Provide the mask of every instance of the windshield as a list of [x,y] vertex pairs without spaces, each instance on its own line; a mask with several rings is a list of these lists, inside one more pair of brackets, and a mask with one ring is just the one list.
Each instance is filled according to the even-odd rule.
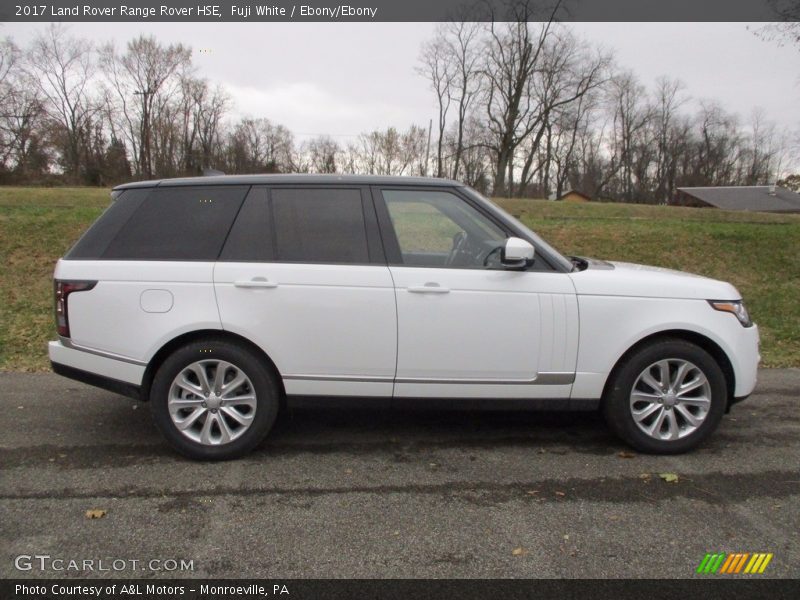
[[548,255],[555,261],[559,262],[566,271],[571,271],[574,267],[573,263],[534,232],[520,221],[498,206],[492,201],[470,187],[465,187],[469,192],[487,203],[496,211],[501,213],[505,219],[510,221],[526,235],[533,243],[538,253],[543,250]]

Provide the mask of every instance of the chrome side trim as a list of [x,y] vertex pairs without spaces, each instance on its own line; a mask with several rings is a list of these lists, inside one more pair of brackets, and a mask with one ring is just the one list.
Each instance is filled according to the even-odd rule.
[[282,379],[292,380],[333,381],[360,382],[384,382],[430,384],[464,384],[487,385],[568,385],[574,383],[575,374],[567,372],[552,372],[548,373],[541,373],[535,378],[528,380],[471,379],[461,378],[448,379],[444,378],[406,378],[372,377],[326,375],[284,375]]
[[146,362],[133,359],[120,355],[108,352],[93,349],[75,344],[71,339],[59,336],[60,343],[67,348],[115,360],[139,366],[147,366]]
[[528,380],[522,380],[514,379],[510,380],[488,379],[467,379],[463,378],[459,379],[425,378],[397,378],[394,382],[399,383],[445,384],[468,384],[491,385],[563,385],[572,384],[575,379],[575,373],[562,373],[554,372],[552,373],[540,373],[535,378]]
[[394,381],[394,377],[368,377],[337,375],[309,375],[298,374],[294,375],[283,375],[282,378],[286,380],[298,380],[323,381],[363,382],[365,383],[378,382],[388,382],[390,383]]

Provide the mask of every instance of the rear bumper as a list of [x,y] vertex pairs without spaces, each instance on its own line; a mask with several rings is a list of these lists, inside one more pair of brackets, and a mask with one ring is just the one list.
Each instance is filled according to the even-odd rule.
[[51,361],[52,370],[57,374],[80,382],[138,400],[142,399],[140,386],[99,375],[57,363]]
[[53,371],[63,376],[118,393],[136,398],[140,397],[141,384],[145,373],[145,365],[135,363],[101,354],[88,350],[68,346],[61,341],[50,341],[48,349]]

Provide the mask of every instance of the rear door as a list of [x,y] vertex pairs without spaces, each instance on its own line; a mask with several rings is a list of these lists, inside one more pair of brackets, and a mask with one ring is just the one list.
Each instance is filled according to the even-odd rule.
[[391,396],[396,358],[396,312],[393,286],[382,248],[374,209],[368,189],[355,186],[254,186],[247,197],[214,270],[214,282],[223,328],[252,340],[269,354],[281,374],[288,394]]

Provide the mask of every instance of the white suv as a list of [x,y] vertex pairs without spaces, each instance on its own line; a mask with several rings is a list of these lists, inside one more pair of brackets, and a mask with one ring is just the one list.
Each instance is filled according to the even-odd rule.
[[759,358],[757,328],[750,320],[737,290],[728,283],[663,269],[562,256],[530,230],[471,189],[451,180],[413,178],[265,175],[194,178],[125,184],[112,191],[113,203],[58,264],[54,273],[58,341],[50,342],[49,355],[56,373],[149,401],[157,426],[175,449],[192,458],[225,459],[248,453],[267,435],[286,396],[390,398],[395,402],[415,398],[485,399],[502,404],[512,398],[533,407],[584,409],[601,407],[614,431],[632,446],[644,452],[679,453],[694,447],[713,431],[731,405],[753,392]]

